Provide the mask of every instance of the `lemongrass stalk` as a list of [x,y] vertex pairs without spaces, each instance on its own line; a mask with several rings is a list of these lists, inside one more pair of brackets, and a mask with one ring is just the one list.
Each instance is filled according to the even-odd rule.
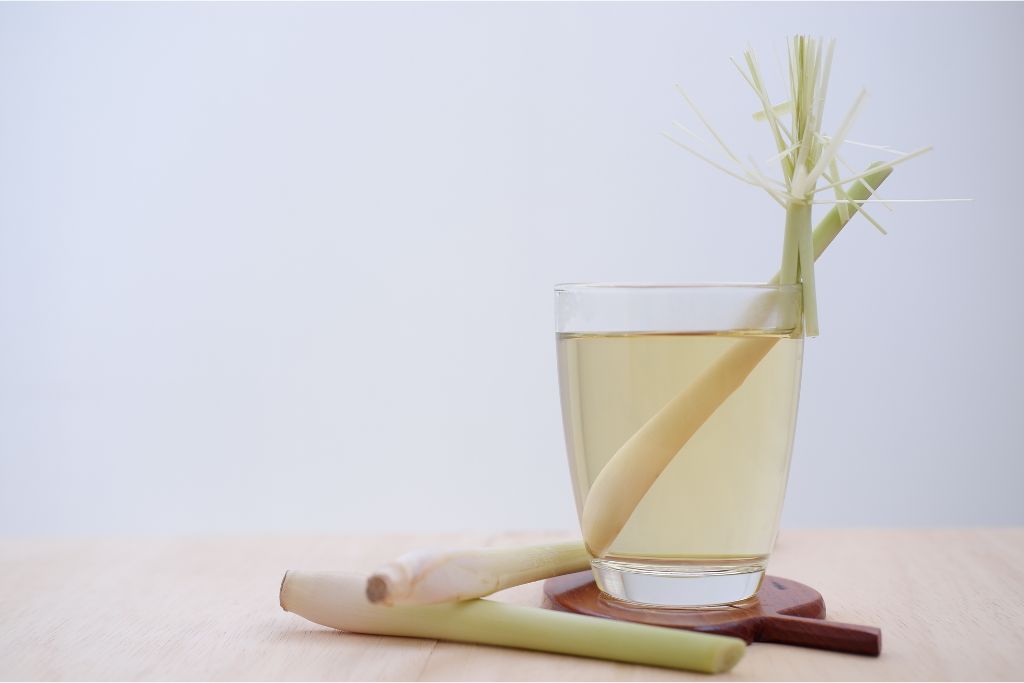
[[805,216],[803,223],[798,230],[798,249],[800,268],[800,280],[802,284],[802,307],[804,315],[804,326],[803,333],[808,336],[817,336],[819,332],[818,327],[817,301],[813,249],[813,241],[811,225],[811,205],[804,204],[799,207],[801,211],[797,212],[797,216]]
[[809,219],[809,211],[804,217],[794,204],[787,206],[782,262],[779,272],[779,276],[781,284],[795,284],[798,280],[798,266],[799,262],[798,255],[799,233],[804,219]]
[[602,557],[622,529],[643,497],[678,452],[726,399],[742,384],[750,373],[774,346],[777,339],[769,337],[751,337],[734,344],[680,393],[656,413],[618,450],[599,472],[586,497],[581,518],[581,526],[586,546],[595,557]]
[[366,587],[367,598],[372,602],[386,605],[403,604],[432,604],[458,601],[481,597],[510,587],[565,574],[589,569],[591,557],[579,541],[509,548],[485,548],[454,550],[423,550],[410,552],[383,566],[369,577]]
[[377,635],[428,638],[535,650],[709,673],[728,671],[741,659],[745,651],[745,642],[736,638],[585,616],[537,608],[518,606],[486,600],[475,600],[437,605],[387,607],[370,603],[363,592],[367,576],[340,572],[289,572],[285,574],[280,591],[280,603],[283,609],[321,625],[344,631]]
[[[653,416],[614,454],[595,479],[584,502],[581,525],[587,550],[596,557],[602,557],[628,521],[634,510],[668,464],[719,406],[739,387],[779,339],[771,337],[751,337],[741,339],[711,365],[694,381]],[[856,212],[851,212],[844,220],[838,208],[833,207],[812,233],[812,246],[816,260]],[[891,173],[891,167],[879,165],[875,171],[862,174],[867,184],[856,183],[845,192],[855,202],[851,207],[858,207]],[[770,282],[780,283],[782,275],[781,270]]]
[[[850,203],[845,205],[855,210],[845,213],[837,206],[832,208],[819,223],[813,233],[814,258],[818,259],[852,217],[872,195],[875,190],[886,180],[893,171],[892,167],[881,162],[877,162],[869,166],[868,170],[848,189],[844,193]],[[773,279],[773,283],[778,281]]]
[[[846,199],[844,188],[838,185],[834,190],[834,195],[837,201],[837,205],[840,209],[840,214],[845,218],[848,216],[849,208],[846,203]],[[826,176],[834,179],[839,177],[838,164],[838,155],[829,163],[829,170],[830,176]]]

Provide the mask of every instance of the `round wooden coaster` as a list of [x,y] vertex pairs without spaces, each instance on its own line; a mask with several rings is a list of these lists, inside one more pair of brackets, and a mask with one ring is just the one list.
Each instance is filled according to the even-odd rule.
[[744,639],[748,644],[755,641],[787,644],[863,655],[878,656],[881,648],[881,633],[879,628],[825,621],[825,605],[822,596],[812,588],[801,583],[783,578],[766,576],[757,595],[744,603],[720,608],[682,609],[658,609],[621,602],[602,593],[597,587],[590,572],[586,571],[546,580],[543,591],[550,607],[559,610],[606,618],[734,636]]

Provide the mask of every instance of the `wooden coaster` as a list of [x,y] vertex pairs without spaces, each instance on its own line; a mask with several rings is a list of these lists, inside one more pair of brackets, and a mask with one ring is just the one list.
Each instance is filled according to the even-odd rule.
[[597,587],[590,572],[586,571],[546,580],[543,591],[550,607],[559,610],[606,618],[734,636],[744,639],[748,644],[754,641],[794,645],[863,655],[878,656],[881,648],[881,633],[879,628],[826,621],[824,600],[818,592],[806,585],[784,578],[766,576],[759,591],[753,598],[740,604],[719,608],[683,609],[658,609],[629,604],[606,596]]

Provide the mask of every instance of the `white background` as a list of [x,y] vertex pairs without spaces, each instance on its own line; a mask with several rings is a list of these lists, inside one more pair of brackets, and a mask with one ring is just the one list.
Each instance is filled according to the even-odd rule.
[[[826,120],[831,129],[863,84],[873,95],[851,138],[906,149],[934,143],[936,152],[898,168],[882,193],[890,197],[974,197],[974,204],[903,205],[874,211],[891,231],[886,238],[858,219],[818,264],[822,336],[808,344],[798,436],[784,522],[790,526],[1023,524],[1022,219],[1024,5],[617,5],[388,5],[20,5],[0,5],[0,533],[47,534],[549,529],[575,526],[561,432],[554,353],[551,287],[555,282],[601,280],[704,281],[764,279],[776,271],[783,214],[769,199],[687,156],[659,135],[676,120],[697,125],[672,86],[682,82],[736,146],[763,159],[771,154],[766,130],[750,118],[757,101],[727,60],[753,44],[781,101],[776,59],[792,32],[822,33],[840,39]],[[850,162],[863,167],[874,155],[851,147]]]

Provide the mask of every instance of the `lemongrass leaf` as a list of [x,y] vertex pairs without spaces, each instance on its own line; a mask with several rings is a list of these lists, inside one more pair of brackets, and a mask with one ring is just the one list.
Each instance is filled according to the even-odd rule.
[[665,132],[661,134],[670,141],[693,155],[717,169],[743,182],[754,186],[761,187],[759,183],[753,181],[729,169],[682,142],[681,142]]
[[[842,186],[836,186],[834,189],[834,193],[840,209],[840,213],[844,220],[849,220],[849,206],[846,205],[845,201],[847,198],[844,190]],[[839,177],[838,168],[838,164],[834,158],[829,165],[830,173],[830,177],[834,179]]]
[[742,167],[742,163],[739,158],[729,147],[718,133],[710,124],[696,105],[683,89],[680,85],[676,84],[676,89],[684,99],[692,110],[712,136],[718,143],[725,152],[734,162]]
[[817,162],[808,174],[807,183],[812,187],[834,156],[848,131],[852,126],[867,97],[867,91],[861,90],[827,147],[823,150]]
[[[933,146],[926,146],[895,159],[885,162],[880,162],[879,167],[890,168],[931,151]],[[842,184],[846,184],[864,177],[869,173],[867,172],[842,179],[818,188],[814,190],[815,193],[824,191],[830,189],[836,185]]]
[[[788,100],[772,107],[771,110],[776,116],[792,112],[793,102]],[[763,110],[760,110],[753,113],[752,116],[755,121],[762,122],[767,122],[767,116]]]
[[[893,213],[894,209],[885,202],[885,198],[879,192],[873,192],[873,201],[880,203],[889,211]],[[841,165],[849,172],[857,172],[850,164],[846,162],[842,155],[837,153],[836,158]],[[864,178],[859,178],[856,182],[866,186],[867,182]],[[833,182],[839,178],[839,174],[835,174],[830,180],[829,182]],[[869,191],[872,188],[868,187]]]

